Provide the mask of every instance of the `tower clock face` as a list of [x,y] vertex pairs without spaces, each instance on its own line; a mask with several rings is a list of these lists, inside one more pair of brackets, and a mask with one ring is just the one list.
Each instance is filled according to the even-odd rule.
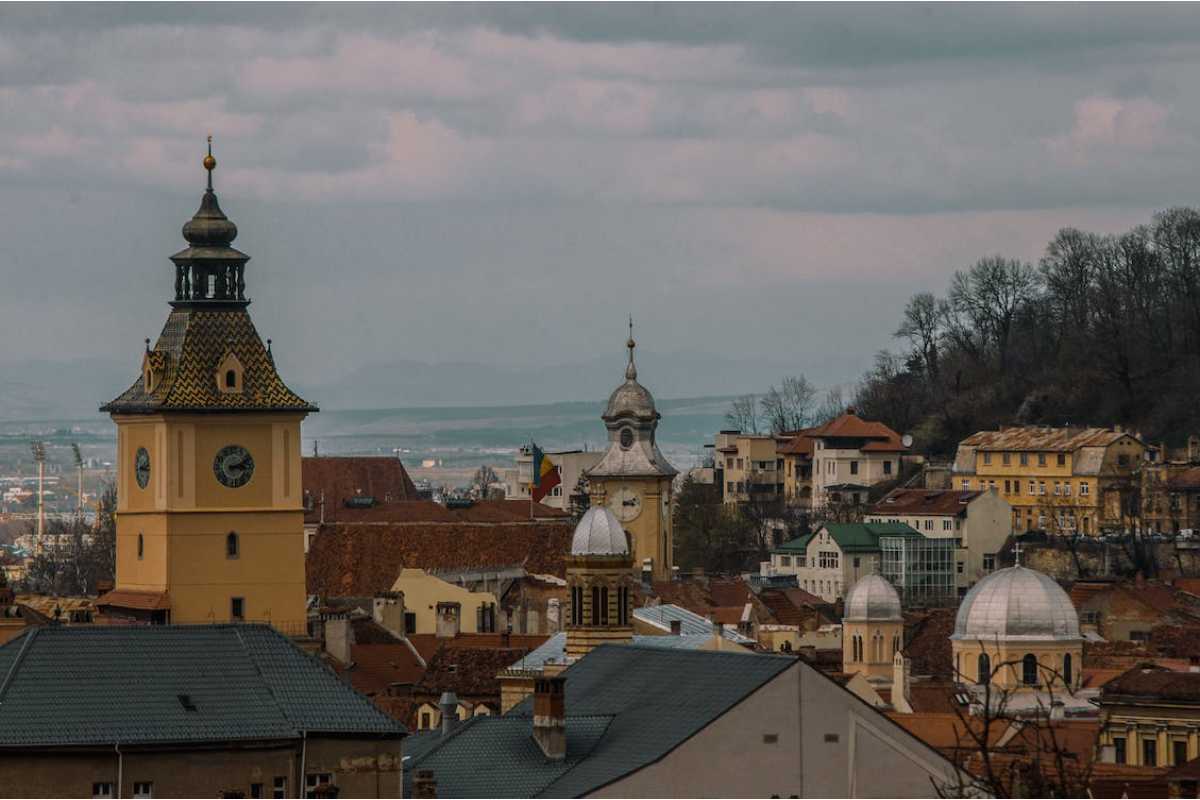
[[642,511],[642,498],[638,492],[628,487],[622,487],[615,492],[609,502],[610,507],[616,517],[623,522],[629,522],[636,518]]
[[139,487],[143,489],[147,487],[150,476],[150,457],[146,448],[142,447],[136,451],[134,466],[135,479]]
[[240,445],[229,445],[222,448],[216,455],[213,465],[214,474],[219,482],[226,487],[233,488],[241,487],[250,481],[254,470],[254,461],[248,450]]

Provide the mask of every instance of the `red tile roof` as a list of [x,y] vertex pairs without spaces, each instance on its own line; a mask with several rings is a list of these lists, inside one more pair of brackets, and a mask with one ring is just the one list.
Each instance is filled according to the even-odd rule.
[[949,637],[953,631],[956,613],[956,609],[934,609],[910,623],[910,638],[904,650],[905,655],[911,659],[911,671],[913,675],[929,675],[952,678],[954,673],[951,647]]
[[1119,697],[1132,697],[1146,699],[1191,702],[1200,702],[1200,673],[1178,672],[1153,664],[1145,664],[1130,669],[1105,684],[1101,692],[1101,701],[1115,699]]
[[963,440],[959,446],[975,447],[979,451],[1053,451],[1071,452],[1081,447],[1106,447],[1127,434],[1101,428],[1064,427],[1058,428],[1031,426],[1014,426],[995,431],[980,431]]
[[322,525],[318,530],[306,559],[308,593],[324,596],[364,596],[390,590],[404,567],[431,570],[489,569],[518,566],[530,573],[563,576],[573,528],[569,520],[557,523],[443,523]]
[[107,607],[136,610],[165,610],[170,608],[170,601],[166,592],[159,592],[132,590],[114,590],[98,598],[95,602],[96,608]]
[[538,503],[533,504],[532,511],[528,500],[496,500],[478,501],[469,506],[449,508],[430,500],[415,500],[376,505],[368,508],[340,508],[331,520],[327,512],[325,524],[396,523],[497,523],[506,522],[559,521],[571,518],[567,512]]
[[908,450],[902,444],[900,435],[881,422],[862,420],[852,407],[845,413],[814,429],[810,429],[806,434],[814,438],[849,438],[874,440],[866,443],[861,447],[862,450],[893,451]]
[[417,491],[400,460],[392,457],[370,457],[354,456],[320,457],[315,456],[302,458],[302,486],[313,510],[306,515],[312,521],[320,520],[322,495],[324,500],[324,520],[328,522],[335,520],[345,508],[345,500],[356,497],[373,497],[378,503],[392,503],[417,500]]
[[915,489],[894,489],[871,508],[869,514],[880,515],[893,514],[951,516],[965,515],[968,504],[983,493],[978,491]]
[[816,439],[810,434],[816,428],[809,428],[797,432],[788,439],[785,444],[780,445],[777,449],[779,454],[810,456],[813,454]]

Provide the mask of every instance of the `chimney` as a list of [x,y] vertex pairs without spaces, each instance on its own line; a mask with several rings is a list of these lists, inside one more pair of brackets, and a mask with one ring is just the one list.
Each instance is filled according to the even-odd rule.
[[907,714],[914,713],[910,703],[911,673],[910,660],[898,651],[893,658],[893,680],[891,694],[893,708],[898,712]]
[[413,782],[413,797],[420,799],[436,798],[436,782],[433,771],[429,769],[420,769],[416,771]]
[[445,691],[440,698],[438,704],[441,715],[441,735],[445,736],[451,733],[454,729],[458,721],[458,708],[459,702],[456,694],[452,691]]
[[653,583],[653,560],[650,558],[644,558],[642,562],[642,582],[648,585]]
[[681,635],[682,626],[682,622],[679,620],[670,620],[670,630],[671,634],[676,636]]
[[560,602],[559,598],[551,598],[547,601],[546,620],[547,633],[553,634],[560,630],[561,614]]
[[1052,700],[1049,718],[1052,721],[1060,721],[1064,719],[1065,713],[1065,706],[1062,700]]
[[563,675],[552,677],[539,677],[535,679],[534,695],[533,737],[547,759],[557,761],[565,759],[566,749],[565,712],[565,697],[564,692],[566,679]]
[[354,642],[353,630],[349,619],[342,618],[326,620],[324,625],[325,641],[325,649],[327,653],[343,665],[349,665],[351,661],[351,647]]
[[375,596],[373,600],[373,618],[376,623],[395,635],[402,638],[405,636],[404,621],[405,606],[403,592],[386,592]]

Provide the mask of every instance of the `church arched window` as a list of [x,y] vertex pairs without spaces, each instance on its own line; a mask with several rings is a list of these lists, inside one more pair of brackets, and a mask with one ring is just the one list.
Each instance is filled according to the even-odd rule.
[[991,672],[989,656],[985,653],[981,653],[978,658],[977,667],[977,683],[980,685],[985,685],[990,682]]
[[1032,654],[1026,654],[1022,660],[1022,673],[1023,683],[1027,685],[1036,685],[1038,682],[1038,663],[1036,657]]
[[230,532],[226,538],[226,554],[227,558],[238,558],[240,554],[240,543],[238,534],[235,532]]
[[1064,654],[1063,661],[1063,677],[1064,683],[1068,686],[1070,686],[1072,682],[1072,659],[1070,653]]
[[138,559],[142,559],[144,554],[144,537],[142,533],[139,532],[137,542],[137,555]]
[[618,587],[618,625],[624,626],[629,624],[629,587],[625,586]]
[[584,601],[584,587],[580,585],[574,585],[571,589],[571,621],[573,625],[580,625],[584,624],[584,611],[583,607]]

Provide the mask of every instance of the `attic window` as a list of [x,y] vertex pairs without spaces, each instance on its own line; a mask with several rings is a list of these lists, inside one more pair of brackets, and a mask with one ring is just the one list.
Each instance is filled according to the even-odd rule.
[[198,708],[191,699],[190,695],[184,694],[179,694],[177,697],[183,709],[189,712],[197,712]]
[[215,379],[218,391],[223,394],[240,394],[243,390],[243,368],[239,360],[232,352],[228,352],[217,367]]

